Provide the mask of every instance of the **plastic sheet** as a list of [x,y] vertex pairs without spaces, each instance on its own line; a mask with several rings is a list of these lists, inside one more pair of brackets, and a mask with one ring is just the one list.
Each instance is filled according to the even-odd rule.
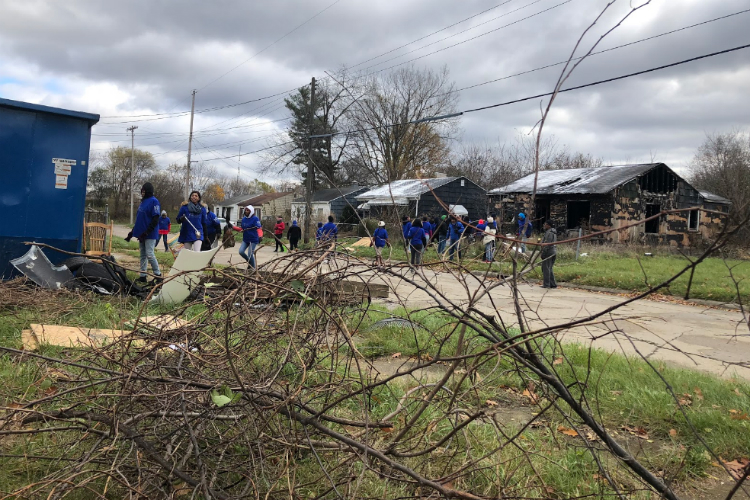
[[15,268],[38,285],[44,288],[53,289],[61,289],[64,284],[74,278],[70,270],[65,266],[53,266],[47,257],[41,249],[35,245],[32,245],[28,252],[21,257],[10,261]]
[[209,251],[199,252],[184,249],[180,251],[168,275],[165,279],[158,294],[151,300],[163,304],[174,304],[179,303],[187,299],[193,289],[200,284],[201,270],[207,267],[219,249],[218,247]]

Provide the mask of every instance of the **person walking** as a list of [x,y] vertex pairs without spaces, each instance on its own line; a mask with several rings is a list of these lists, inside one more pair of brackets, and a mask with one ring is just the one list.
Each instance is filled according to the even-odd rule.
[[545,244],[548,246],[542,246],[541,253],[543,277],[543,288],[557,288],[556,282],[553,269],[556,258],[556,246],[557,236],[556,229],[552,226],[551,221],[547,220],[543,226],[545,233],[541,244]]
[[485,251],[485,263],[490,263],[493,261],[494,257],[495,242],[497,230],[493,227],[492,222],[491,216],[488,220],[486,225],[483,230],[484,234],[482,241],[484,245]]
[[159,284],[162,280],[161,273],[158,262],[155,256],[155,247],[159,237],[159,233],[158,229],[160,214],[160,205],[158,200],[154,195],[154,188],[151,183],[147,182],[142,187],[141,192],[142,200],[138,209],[133,230],[129,232],[126,241],[130,241],[135,236],[139,243],[140,265],[140,274],[136,281],[144,283],[148,281],[146,275],[149,263],[155,276],[154,282]]
[[207,223],[207,211],[201,204],[201,194],[197,191],[192,191],[189,197],[189,201],[183,201],[177,217],[177,222],[182,224],[178,241],[183,244],[184,249],[196,251],[200,251],[201,246],[204,236],[204,228]]
[[416,218],[413,223],[408,234],[408,239],[411,249],[411,265],[417,267],[421,265],[422,261],[422,254],[426,244],[426,234],[422,226],[422,221],[418,218]]
[[525,253],[526,249],[526,245],[525,243],[532,233],[532,225],[531,221],[528,221],[524,213],[519,213],[517,218],[517,222],[518,226],[516,235],[517,239],[521,240],[521,253]]
[[338,228],[334,222],[334,218],[331,214],[328,217],[328,222],[322,226],[321,235],[321,243],[328,243],[337,241]]
[[159,220],[158,229],[159,239],[163,239],[164,246],[165,252],[169,252],[168,241],[168,237],[171,231],[171,222],[165,210],[162,210]]
[[206,210],[206,221],[204,238],[201,247],[201,251],[207,251],[211,249],[215,240],[221,232],[221,225],[215,213],[209,210],[207,204],[201,204]]
[[260,237],[258,231],[261,227],[261,223],[258,217],[254,215],[254,208],[251,204],[245,207],[243,216],[239,227],[236,226],[232,229],[243,232],[243,240],[240,246],[239,251],[240,256],[248,262],[248,268],[256,269],[255,250],[260,241]]
[[404,248],[407,255],[410,253],[410,248],[408,236],[409,231],[412,226],[411,218],[407,215],[402,217],[402,232]]
[[298,250],[298,244],[302,237],[302,232],[301,228],[296,220],[294,220],[288,230],[287,235],[289,242],[289,248],[290,252],[294,250]]
[[284,252],[284,246],[282,240],[284,231],[286,227],[283,221],[281,216],[277,216],[277,220],[274,229],[275,248],[274,252]]
[[448,226],[449,254],[449,260],[453,261],[456,253],[459,252],[459,260],[461,256],[459,246],[460,240],[464,232],[464,226],[455,216],[451,215],[450,222]]
[[444,255],[448,239],[449,223],[446,215],[441,215],[440,222],[437,227],[436,232],[438,240],[438,248],[437,250],[441,260],[446,256]]
[[379,221],[378,226],[373,233],[373,237],[370,246],[374,246],[376,255],[375,261],[375,265],[379,267],[384,267],[384,262],[382,256],[383,248],[387,245],[390,249],[390,245],[388,233],[385,227],[385,221]]

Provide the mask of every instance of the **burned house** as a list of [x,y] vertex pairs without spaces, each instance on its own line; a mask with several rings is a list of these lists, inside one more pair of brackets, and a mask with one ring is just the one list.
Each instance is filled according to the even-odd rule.
[[[531,202],[535,175],[531,174],[508,185],[489,191],[490,210],[498,214],[502,222],[502,232],[515,232],[517,214],[522,212],[530,216],[536,228],[541,227],[543,221],[549,219],[563,236],[577,234],[580,228],[584,234],[612,229],[623,229],[600,236],[602,241],[665,244],[682,247],[696,246],[708,241],[720,231],[726,221],[730,204],[729,200],[713,194],[697,190],[663,163],[653,163],[578,169],[539,171],[537,180],[536,195],[533,208]],[[647,219],[663,211],[695,207],[694,210],[668,214],[641,224],[630,226],[634,223]],[[723,213],[717,214],[702,212],[700,208]]]

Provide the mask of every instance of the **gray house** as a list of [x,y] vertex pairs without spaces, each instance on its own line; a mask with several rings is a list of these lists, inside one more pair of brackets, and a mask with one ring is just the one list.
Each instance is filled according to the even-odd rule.
[[[347,206],[351,206],[355,212],[358,204],[357,196],[368,189],[368,186],[354,185],[338,188],[319,190],[313,193],[312,200],[312,216],[313,222],[326,222],[328,215],[333,215],[336,221],[341,221],[344,211]],[[293,200],[291,209],[292,219],[297,219],[301,225],[304,221],[306,202],[305,197],[300,197]]]
[[[377,218],[384,218],[389,214],[414,216],[421,215],[436,216],[448,213],[445,207],[455,206],[454,213],[462,212],[472,219],[477,219],[486,215],[487,203],[487,194],[484,188],[477,185],[465,177],[437,177],[424,179],[407,179],[394,181],[365,192],[357,196],[361,210],[369,211],[371,216]],[[461,211],[459,206],[466,209]]]

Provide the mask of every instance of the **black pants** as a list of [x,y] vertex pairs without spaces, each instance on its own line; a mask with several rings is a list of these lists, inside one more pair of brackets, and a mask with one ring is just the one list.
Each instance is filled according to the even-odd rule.
[[294,239],[290,239],[289,242],[289,249],[292,250],[296,250],[298,246],[298,241],[300,240]]
[[556,288],[557,286],[554,274],[553,268],[556,258],[556,254],[543,258],[542,264],[543,278],[543,286],[550,288]]
[[275,251],[281,250],[281,252],[283,252],[285,248],[281,240],[282,235],[278,235],[274,234],[275,241],[276,245]]
[[201,246],[201,251],[207,251],[211,249],[214,242],[216,238],[216,234],[212,234],[212,235],[205,234]]
[[168,242],[168,234],[163,234],[163,241],[165,249],[165,251],[169,251]]
[[422,261],[422,257],[423,245],[419,244],[415,245],[416,244],[411,244],[411,264],[415,266],[421,265]]

